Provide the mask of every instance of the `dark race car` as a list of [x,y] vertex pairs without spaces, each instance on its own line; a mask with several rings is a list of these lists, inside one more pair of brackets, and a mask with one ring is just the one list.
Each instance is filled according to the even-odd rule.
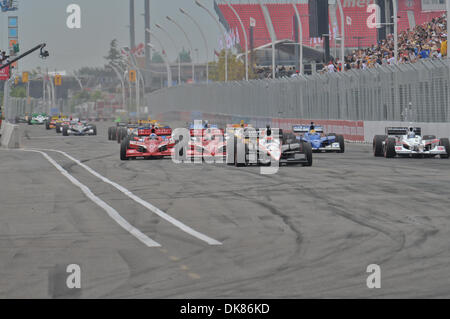
[[63,136],[68,136],[72,135],[77,136],[93,136],[97,135],[97,130],[96,126],[83,121],[71,121],[68,125],[64,125],[62,128],[62,132]]

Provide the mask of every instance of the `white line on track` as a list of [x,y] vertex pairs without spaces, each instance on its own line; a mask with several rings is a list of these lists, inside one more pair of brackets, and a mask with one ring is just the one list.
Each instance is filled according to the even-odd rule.
[[112,186],[118,190],[125,195],[157,215],[188,234],[211,245],[222,245],[222,243],[210,237],[195,230],[174,218],[153,205],[144,200],[137,196],[127,189],[120,185],[99,174],[88,166],[82,163],[77,159],[62,151],[49,149],[44,149],[41,151],[48,151],[60,153],[83,168],[96,177],[100,179],[104,182]]
[[124,229],[144,244],[149,247],[161,247],[161,245],[144,234],[139,230],[127,222],[114,208],[110,206],[98,197],[92,193],[92,191],[86,186],[80,182],[70,174],[53,159],[46,153],[38,150],[25,150],[23,151],[40,153],[42,155],[63,175],[68,179],[76,186],[80,188],[84,194],[96,204],[106,211],[109,216],[115,221]]

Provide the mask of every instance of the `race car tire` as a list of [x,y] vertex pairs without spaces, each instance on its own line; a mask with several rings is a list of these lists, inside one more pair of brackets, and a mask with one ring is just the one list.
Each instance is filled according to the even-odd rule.
[[243,141],[241,140],[236,137],[235,138],[235,144],[234,161],[234,165],[237,167],[245,166],[247,161],[246,160],[246,155],[247,149],[245,143],[241,142]]
[[125,128],[119,128],[118,130],[118,134],[117,139],[118,143],[121,143],[127,135],[127,132]]
[[338,135],[337,137],[336,135],[336,139],[340,146],[340,151],[337,152],[339,153],[345,153],[345,140],[343,136],[342,135]]
[[432,140],[436,139],[436,136],[434,135],[425,135],[421,138],[424,140]]
[[65,125],[62,129],[62,135],[64,136],[68,136],[69,135],[68,132],[68,127],[66,126]]
[[55,127],[56,133],[61,133],[61,124],[60,123],[56,123]]
[[387,136],[383,135],[376,135],[373,140],[373,152],[375,157],[380,157],[384,156],[383,147],[383,142],[386,140]]
[[111,134],[112,127],[109,127],[108,130],[108,140],[110,141],[112,139]]
[[116,139],[119,144],[122,142],[122,137],[121,139],[122,133],[122,128],[118,128],[117,130],[116,137],[117,135]]
[[387,138],[385,144],[384,150],[384,154],[385,158],[392,158],[396,156],[396,153],[395,148],[396,142],[394,138]]
[[129,141],[128,139],[124,139],[121,143],[120,150],[120,159],[123,161],[129,160],[130,159],[126,156],[127,148],[128,150]]
[[50,130],[50,123],[51,122],[47,121],[46,120],[45,125],[46,130]]
[[116,141],[117,139],[117,127],[112,127],[111,130],[111,140]]
[[95,136],[97,135],[97,129],[96,125],[92,125],[93,133],[94,137]]
[[[27,123],[28,121],[28,125],[32,125],[31,118],[28,118]],[[17,123],[17,120],[16,121]]]
[[305,155],[305,157],[307,161],[303,166],[307,167],[311,167],[313,163],[313,153],[311,144],[307,142],[302,142],[302,149]]
[[441,138],[439,144],[440,146],[444,146],[446,150],[447,154],[446,155],[442,155],[439,157],[446,159],[448,159],[450,156],[450,143],[448,138]]

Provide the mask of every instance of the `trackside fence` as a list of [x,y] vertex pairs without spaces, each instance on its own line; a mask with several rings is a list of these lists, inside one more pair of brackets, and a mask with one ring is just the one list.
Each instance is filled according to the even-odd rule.
[[271,80],[259,80],[231,82],[218,82],[206,84],[188,84],[159,90],[146,96],[151,115],[170,111],[197,112],[232,115],[243,117],[252,117],[337,120],[360,121],[409,121],[429,123],[450,122],[449,92],[450,88],[450,59],[428,59],[417,63],[391,66],[380,66],[374,69],[356,70],[327,74],[317,74],[295,78]]

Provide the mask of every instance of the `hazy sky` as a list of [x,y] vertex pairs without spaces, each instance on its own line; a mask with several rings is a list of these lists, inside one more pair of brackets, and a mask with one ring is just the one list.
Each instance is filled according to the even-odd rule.
[[[129,0],[19,0],[19,11],[8,13],[0,13],[0,48],[6,49],[8,45],[7,30],[7,16],[19,15],[19,41],[22,52],[42,42],[46,42],[51,56],[46,60],[41,60],[36,53],[24,59],[20,66],[20,70],[31,69],[39,66],[53,70],[69,70],[77,69],[83,66],[101,66],[105,64],[103,57],[107,53],[110,41],[116,37],[121,46],[129,45]],[[204,28],[211,48],[218,46],[219,31],[217,26],[207,13],[194,4],[194,0],[151,0],[151,20],[152,26],[156,23],[160,23],[170,31],[179,45],[187,47],[185,39],[171,23],[165,19],[168,14],[184,25],[194,43],[194,48],[200,48],[200,59],[204,62],[204,45],[198,32],[194,25],[177,10],[180,6],[184,8],[196,18]],[[66,25],[67,16],[66,9],[69,4],[79,4],[82,11],[82,29],[68,29]],[[136,43],[144,42],[144,0],[135,0],[136,28]],[[155,31],[163,39],[170,58],[174,59],[176,54],[170,41],[166,39],[161,31]],[[213,0],[200,0],[213,11]],[[210,51],[211,58],[214,51]]]

